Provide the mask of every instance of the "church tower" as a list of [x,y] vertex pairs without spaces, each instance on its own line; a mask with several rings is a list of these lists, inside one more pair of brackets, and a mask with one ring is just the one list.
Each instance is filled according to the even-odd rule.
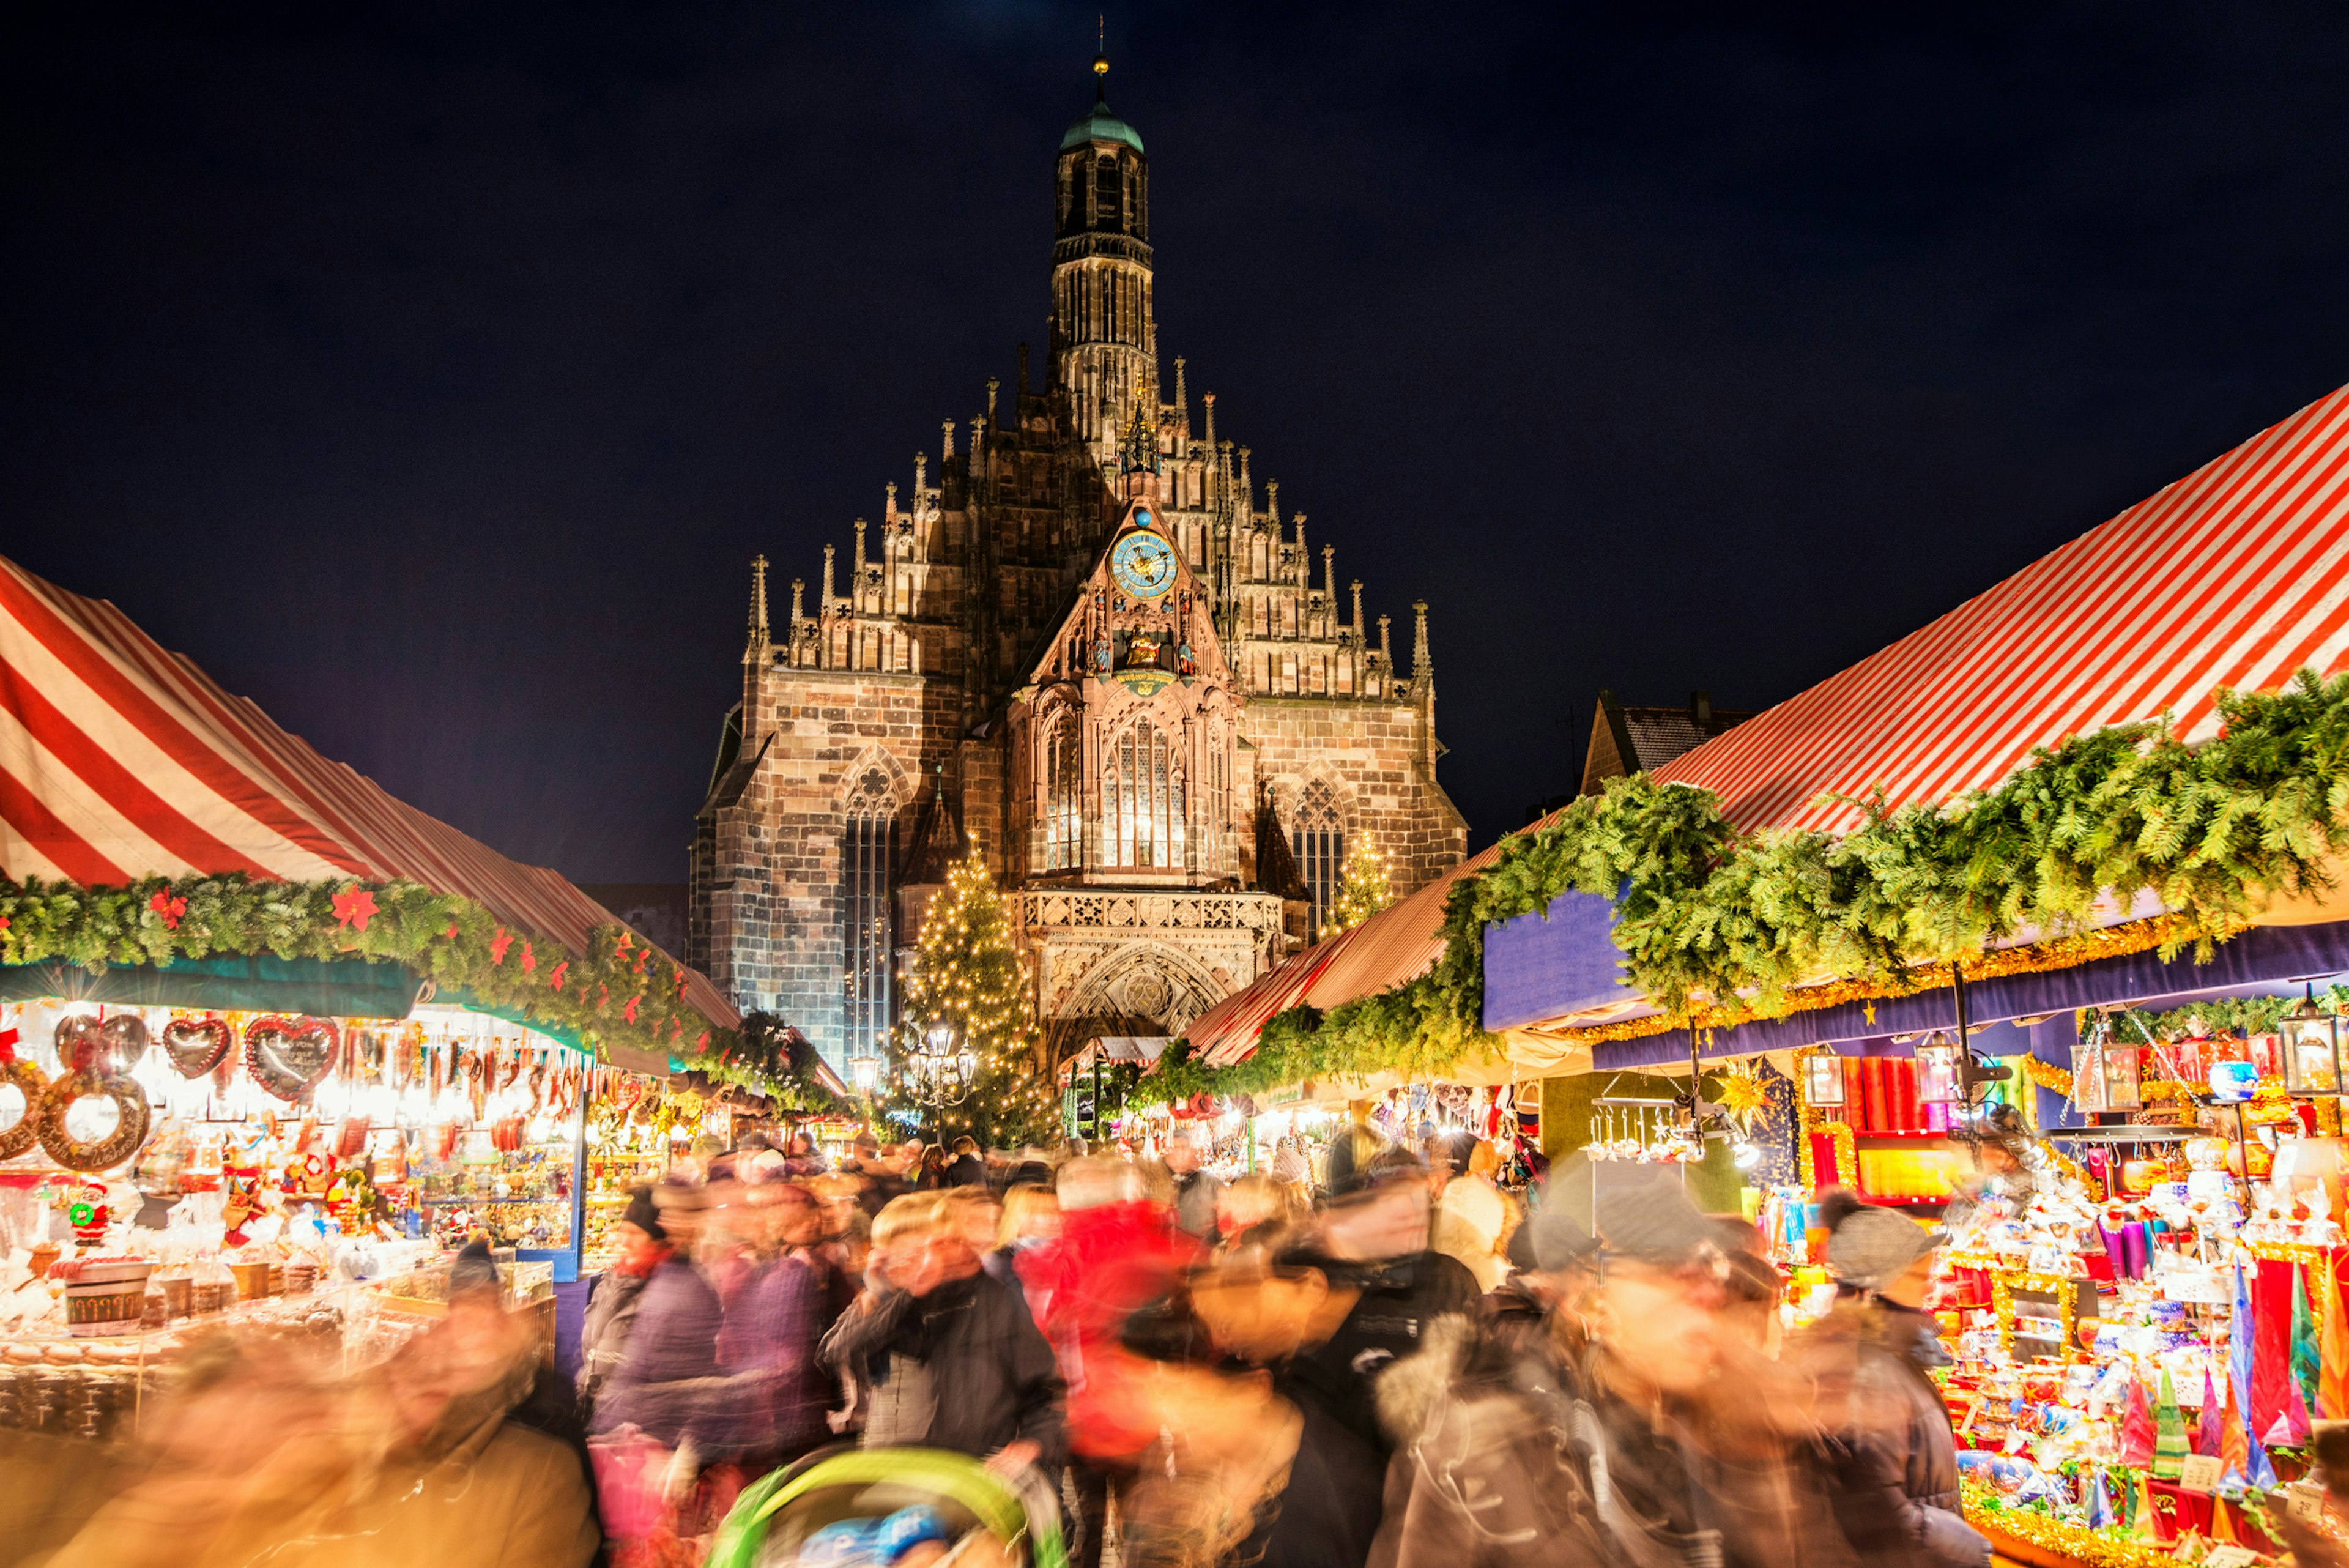
[[1159,401],[1148,214],[1148,165],[1140,134],[1112,113],[1105,97],[1106,57],[1096,57],[1097,96],[1092,110],[1066,130],[1057,161],[1050,362],[1050,385],[1064,393],[1075,433],[1109,459],[1135,407],[1147,407],[1154,421]]
[[1046,366],[1033,378],[1024,344],[1009,400],[992,379],[885,484],[771,609],[764,564],[753,563],[740,701],[728,716],[693,842],[688,956],[740,1004],[789,1020],[857,1084],[878,1081],[930,895],[967,845],[1000,876],[1055,1060],[1096,1034],[1172,1035],[1321,931],[1353,845],[1375,846],[1404,895],[1460,862],[1466,827],[1436,780],[1433,659],[1417,604],[1405,671],[1381,616],[1368,628],[1361,581],[1342,607],[1332,520],[1309,526],[1296,488],[1253,477],[1266,455],[1237,441],[1231,404],[1188,389],[1185,358],[1157,358],[1147,163],[1141,136],[1109,109],[1095,59],[1096,99],[1053,151],[1052,287]]

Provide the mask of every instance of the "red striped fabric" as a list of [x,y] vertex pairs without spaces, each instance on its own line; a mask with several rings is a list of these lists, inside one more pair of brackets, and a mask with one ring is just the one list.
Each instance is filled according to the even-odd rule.
[[[70,594],[0,558],[0,872],[107,885],[146,877],[236,872],[304,881],[348,877],[409,879],[474,901],[520,929],[577,951],[614,916],[554,871],[518,864],[401,801],[279,727],[253,702],[229,694],[189,661],[164,650],[112,605]],[[704,976],[688,970],[687,1001],[720,1027],[739,1027],[740,1014]]]
[[2329,395],[1873,656],[1726,732],[1659,770],[1659,778],[1712,789],[1739,826],[1845,831],[1861,820],[1858,809],[1826,797],[1882,794],[1889,805],[1938,801],[1997,784],[2026,761],[2032,749],[2114,723],[2172,714],[2178,734],[2190,742],[2216,732],[2212,688],[2276,689],[2306,666],[2332,675],[2349,666],[2349,388]]
[[1226,1065],[1244,1059],[1255,1051],[1263,1025],[1278,1013],[1305,1002],[1323,1011],[1404,984],[1428,971],[1444,950],[1439,930],[1450,887],[1460,877],[1483,869],[1499,854],[1495,844],[1359,926],[1304,950],[1208,1010],[1185,1032],[1196,1058],[1211,1065]]

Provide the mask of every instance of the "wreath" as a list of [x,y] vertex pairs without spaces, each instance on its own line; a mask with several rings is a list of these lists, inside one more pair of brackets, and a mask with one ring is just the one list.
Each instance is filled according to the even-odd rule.
[[11,1159],[26,1152],[36,1143],[47,1085],[44,1075],[32,1061],[12,1056],[0,1063],[0,1083],[15,1083],[24,1096],[24,1110],[16,1120],[0,1132],[0,1160]]
[[[144,1143],[150,1127],[150,1113],[144,1090],[134,1079],[113,1074],[67,1072],[47,1085],[36,1115],[27,1116],[44,1150],[63,1168],[88,1172],[109,1169],[129,1159]],[[101,1139],[82,1140],[72,1137],[66,1127],[67,1113],[75,1103],[92,1096],[111,1100],[119,1113],[114,1129]]]

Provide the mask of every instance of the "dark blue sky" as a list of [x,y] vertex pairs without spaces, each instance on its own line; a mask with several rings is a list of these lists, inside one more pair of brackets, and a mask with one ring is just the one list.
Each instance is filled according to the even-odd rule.
[[[2349,161],[2340,119],[2349,29],[2337,7],[2034,6],[1929,27],[1861,9],[1129,6],[1109,17],[1112,99],[1150,146],[1162,344],[1338,559],[1404,628],[1414,595],[1433,603],[1445,780],[1482,844],[1576,776],[1593,692],[1762,707],[1856,659],[2349,378]],[[1051,155],[1089,98],[1093,10],[977,5],[401,6],[167,17],[95,10],[5,24],[6,244],[0,268],[0,549],[74,590],[106,597],[326,751],[507,852],[587,880],[676,880],[738,664],[750,555],[805,576],[910,463],[1044,332]]]

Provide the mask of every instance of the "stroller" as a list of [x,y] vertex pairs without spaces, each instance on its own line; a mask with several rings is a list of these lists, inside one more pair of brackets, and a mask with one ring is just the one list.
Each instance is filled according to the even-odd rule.
[[1030,1469],[1015,1482],[964,1454],[922,1448],[827,1449],[774,1472],[743,1490],[719,1529],[706,1568],[1068,1568],[1061,1529],[1059,1500],[1046,1481]]

